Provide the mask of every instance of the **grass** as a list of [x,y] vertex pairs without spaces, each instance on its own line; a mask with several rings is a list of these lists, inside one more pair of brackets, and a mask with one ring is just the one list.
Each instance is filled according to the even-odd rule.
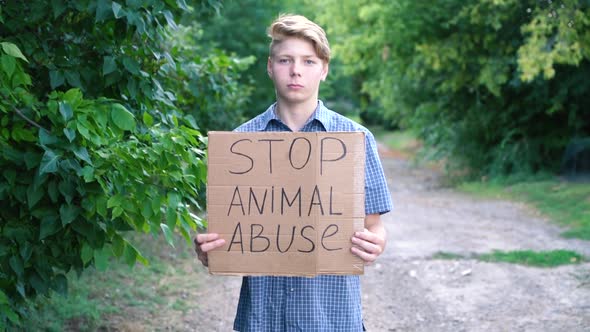
[[451,260],[455,260],[467,258],[465,256],[455,253],[445,252],[439,251],[432,256],[432,259]]
[[568,238],[576,238],[590,240],[590,183],[573,183],[555,179],[548,180],[538,180],[513,183],[499,181],[477,182],[464,183],[458,187],[462,191],[481,196],[522,201],[529,203],[544,215],[567,229],[562,235]]
[[476,256],[478,260],[489,262],[504,262],[529,266],[542,267],[555,267],[570,264],[577,264],[585,260],[583,256],[573,251],[567,250],[557,250],[538,252],[527,250],[523,250],[519,251],[510,251],[506,252],[502,251],[494,251],[493,253],[485,254],[480,254]]
[[572,264],[578,264],[587,261],[585,257],[573,251],[567,250],[557,250],[536,252],[531,250],[501,251],[498,250],[491,253],[479,254],[473,254],[466,256],[454,253],[444,252],[439,252],[432,256],[433,259],[459,259],[470,258],[488,262],[503,262],[528,266],[538,267],[542,267],[546,268]]
[[29,330],[42,331],[97,331],[119,330],[116,326],[110,326],[115,322],[129,322],[136,325],[149,322],[152,317],[183,314],[195,305],[187,299],[187,289],[195,289],[199,286],[193,269],[197,266],[191,249],[182,238],[175,239],[176,249],[169,246],[161,236],[157,239],[147,235],[134,235],[133,241],[150,262],[149,266],[138,265],[132,268],[121,262],[111,262],[108,270],[103,272],[91,269],[84,272],[79,279],[74,273],[69,273],[69,295],[65,297],[55,294],[50,298],[40,298],[35,301],[24,324]]

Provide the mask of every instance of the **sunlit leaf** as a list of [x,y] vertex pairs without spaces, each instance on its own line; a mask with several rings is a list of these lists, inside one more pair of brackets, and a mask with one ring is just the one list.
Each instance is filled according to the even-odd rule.
[[23,55],[19,48],[14,44],[9,42],[0,42],[0,44],[4,52],[9,55],[16,58],[19,58],[27,62],[28,62],[27,58]]
[[113,104],[111,110],[111,118],[116,126],[123,130],[131,130],[135,128],[135,120],[133,114],[126,109],[123,105],[119,104]]
[[125,14],[125,12],[120,4],[114,1],[112,3],[112,8],[114,16],[118,19],[119,18],[123,17]]

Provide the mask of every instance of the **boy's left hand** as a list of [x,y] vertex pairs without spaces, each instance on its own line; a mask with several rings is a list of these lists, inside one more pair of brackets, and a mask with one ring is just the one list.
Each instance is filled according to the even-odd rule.
[[357,231],[352,238],[352,242],[355,246],[351,247],[352,253],[361,258],[367,265],[372,263],[376,260],[379,255],[383,253],[385,246],[385,238],[384,234],[372,232],[365,228],[363,231]]

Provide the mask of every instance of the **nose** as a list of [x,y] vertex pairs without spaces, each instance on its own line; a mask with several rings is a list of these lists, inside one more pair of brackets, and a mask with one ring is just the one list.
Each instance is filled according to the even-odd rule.
[[293,61],[292,65],[291,66],[291,76],[300,76],[301,74],[300,70],[300,66],[297,61]]

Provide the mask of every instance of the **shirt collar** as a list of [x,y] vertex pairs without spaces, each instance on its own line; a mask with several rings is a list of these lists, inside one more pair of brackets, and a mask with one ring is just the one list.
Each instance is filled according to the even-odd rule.
[[[314,120],[318,121],[323,125],[326,130],[329,130],[331,122],[331,118],[328,109],[326,108],[321,100],[318,100],[318,104],[314,112],[305,124],[304,127],[308,124]],[[257,130],[262,131],[266,129],[271,121],[274,120],[283,123],[276,114],[275,111],[276,105],[276,101],[263,113],[259,129]]]

